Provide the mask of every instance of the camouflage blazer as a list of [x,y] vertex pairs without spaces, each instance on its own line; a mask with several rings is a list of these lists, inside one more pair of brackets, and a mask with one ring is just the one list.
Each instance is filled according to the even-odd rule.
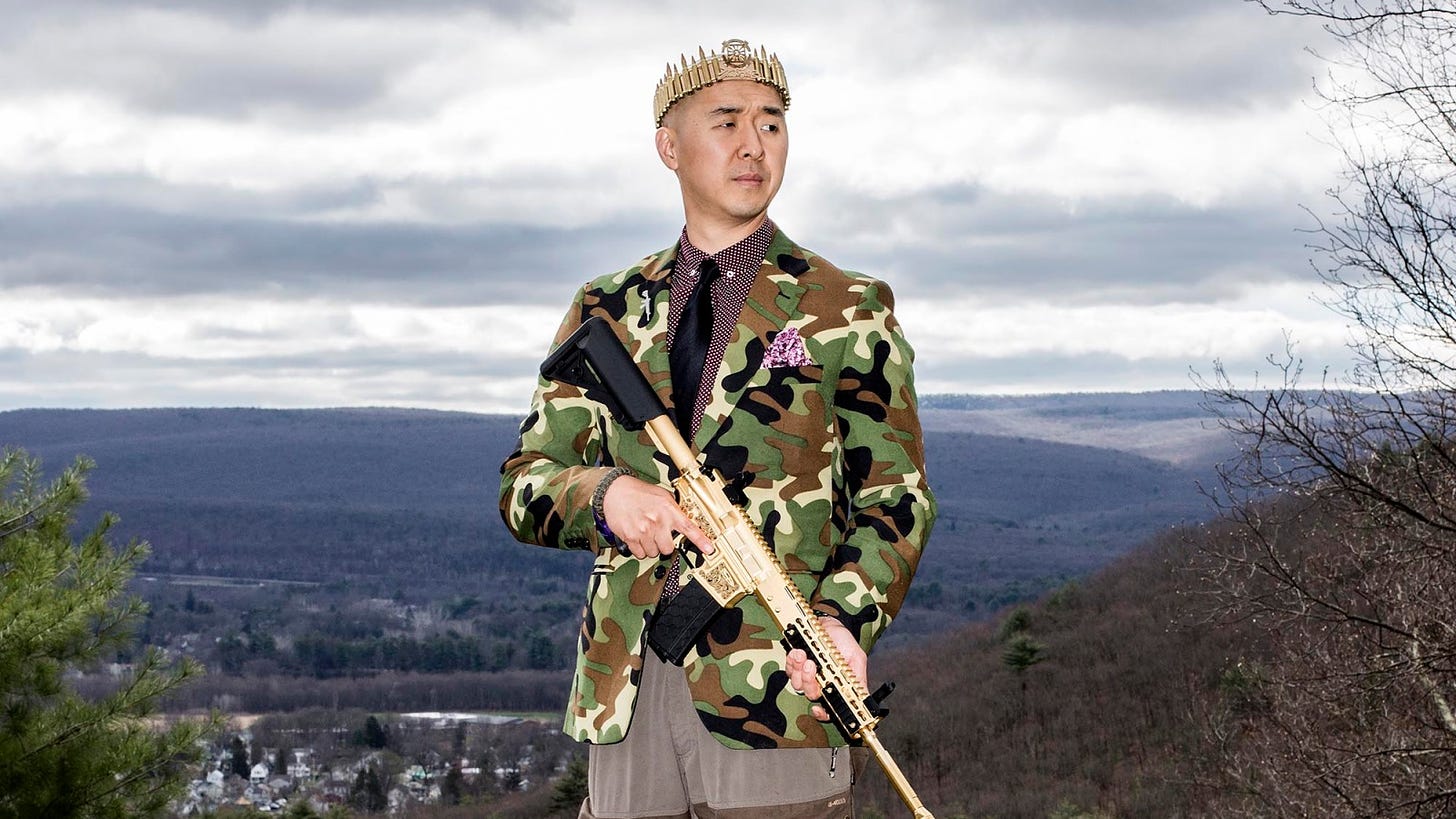
[[[935,502],[927,485],[912,374],[912,352],[892,314],[893,299],[885,283],[837,268],[778,233],[774,238],[735,328],[693,445],[707,464],[741,487],[746,509],[817,612],[839,617],[868,651],[900,608],[935,517]],[[627,466],[644,479],[668,485],[671,471],[666,457],[656,452],[646,432],[628,433],[576,388],[542,379],[521,429],[519,446],[502,467],[500,506],[505,523],[522,542],[595,552],[564,730],[579,740],[605,744],[622,740],[632,720],[648,622],[662,590],[665,562],[621,555],[598,538],[589,498],[610,466]],[[695,704],[706,727],[725,745],[736,748],[803,747],[845,743],[837,730],[811,717],[806,700],[788,687],[778,629],[752,595],[717,617],[683,664]],[[578,290],[555,340],[557,345],[590,315],[606,317],[667,406],[672,406],[667,340],[669,279],[676,246]],[[796,356],[764,355],[797,334]]]

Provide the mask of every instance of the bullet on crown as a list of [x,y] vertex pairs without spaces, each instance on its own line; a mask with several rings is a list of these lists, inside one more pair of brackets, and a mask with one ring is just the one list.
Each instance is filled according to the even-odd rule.
[[711,51],[705,54],[700,46],[696,60],[689,62],[687,56],[682,54],[680,67],[675,67],[669,62],[664,76],[658,84],[654,98],[655,124],[660,127],[667,112],[676,102],[709,85],[726,80],[749,80],[768,85],[778,92],[787,111],[790,99],[784,70],[776,54],[769,54],[762,46],[755,52],[745,40],[731,39],[722,42],[722,54]]

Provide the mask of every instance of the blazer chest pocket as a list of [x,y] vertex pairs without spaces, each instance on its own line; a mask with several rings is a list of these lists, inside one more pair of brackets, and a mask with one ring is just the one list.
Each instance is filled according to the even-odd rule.
[[831,421],[827,403],[824,398],[824,366],[815,365],[764,367],[746,388],[737,408],[750,412],[757,421],[779,432],[812,442],[827,430]]

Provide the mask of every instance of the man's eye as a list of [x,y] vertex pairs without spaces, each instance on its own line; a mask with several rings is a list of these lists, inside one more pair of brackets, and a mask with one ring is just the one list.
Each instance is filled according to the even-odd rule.
[[770,123],[761,126],[761,130],[772,132],[777,132],[779,129],[779,125]]

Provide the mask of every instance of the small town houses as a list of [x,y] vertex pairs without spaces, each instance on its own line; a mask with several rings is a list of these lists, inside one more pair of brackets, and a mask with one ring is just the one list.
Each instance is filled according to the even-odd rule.
[[[304,799],[320,814],[335,806],[348,805],[360,779],[360,773],[373,766],[377,773],[388,769],[381,751],[362,748],[359,758],[343,762],[336,759],[330,767],[319,763],[312,748],[292,749],[284,770],[274,771],[271,762],[253,763],[246,778],[234,773],[232,750],[225,744],[210,751],[204,775],[190,782],[186,795],[176,807],[176,816],[204,816],[231,805],[266,813],[284,811],[290,805]],[[438,804],[442,798],[442,786],[453,765],[459,765],[463,782],[475,782],[484,772],[467,760],[448,760],[433,754],[426,764],[408,764],[388,782],[380,782],[389,813],[396,813],[411,804]],[[526,781],[517,767],[504,767],[484,775],[494,776],[497,788],[523,787]],[[262,758],[276,761],[278,749],[263,748]],[[245,732],[241,735],[245,744],[250,739]]]

